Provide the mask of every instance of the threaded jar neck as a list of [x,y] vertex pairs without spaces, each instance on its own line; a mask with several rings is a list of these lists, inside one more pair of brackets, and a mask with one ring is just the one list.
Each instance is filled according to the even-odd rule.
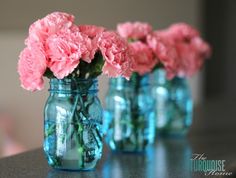
[[94,93],[94,94],[98,92],[98,80],[96,79],[76,79],[72,78],[68,79],[69,78],[62,79],[52,78],[54,79],[50,79],[50,87],[49,92],[51,93],[70,94],[74,93],[75,94],[81,94]]
[[148,74],[141,76],[135,73],[136,74],[132,74],[131,78],[128,80],[122,77],[115,78],[111,78],[109,81],[109,84],[110,88],[117,89],[117,90],[121,90],[128,87],[130,88],[131,87],[141,87],[148,86],[150,83],[149,78],[150,78]]
[[162,85],[168,82],[166,71],[164,69],[158,68],[160,69],[155,69],[153,73],[153,83],[154,85],[158,85],[160,84]]

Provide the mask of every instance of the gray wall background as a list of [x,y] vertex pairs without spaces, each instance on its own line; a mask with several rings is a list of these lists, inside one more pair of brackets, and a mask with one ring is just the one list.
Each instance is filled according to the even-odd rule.
[[[43,137],[43,108],[48,95],[47,89],[48,84],[43,91],[33,93],[24,90],[20,87],[20,83],[18,79],[17,68],[18,55],[24,47],[24,39],[26,38],[29,25],[36,20],[54,11],[64,11],[76,15],[76,22],[82,24],[94,24],[106,26],[108,28],[115,28],[118,22],[131,21],[139,20],[151,23],[155,29],[166,27],[172,23],[183,21],[201,29],[201,0],[98,0],[22,0],[18,1],[14,0],[0,0],[0,112],[8,112],[14,118],[15,124],[15,137],[29,149],[41,146]],[[198,103],[202,101],[202,88],[201,75],[195,75],[190,81],[195,102]],[[100,77],[100,91],[99,95],[102,101],[107,90],[107,77]]]
[[208,41],[213,45],[213,51],[212,60],[207,63],[206,78],[206,82],[205,86],[206,92],[206,97],[211,98],[220,97],[230,99],[236,99],[236,85],[235,81],[236,71],[235,69],[236,65],[236,59],[235,61],[236,52],[235,48],[236,44],[236,35],[235,31],[236,27],[236,10],[235,12],[236,4],[236,0],[215,0],[214,4],[209,1],[206,1],[205,10],[205,20],[204,24],[207,26],[206,30],[206,34]]

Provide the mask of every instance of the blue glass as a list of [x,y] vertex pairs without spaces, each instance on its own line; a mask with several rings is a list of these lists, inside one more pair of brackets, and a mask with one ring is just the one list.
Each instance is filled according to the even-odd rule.
[[192,122],[192,113],[193,107],[191,93],[190,88],[186,79],[184,78],[176,77],[169,81],[166,77],[166,72],[162,69],[156,69],[153,73],[153,81],[152,90],[153,96],[156,101],[156,112],[157,116],[156,119],[156,123],[157,133],[161,135],[174,136],[181,136],[186,135]]
[[103,145],[102,142],[102,108],[99,100],[97,96],[97,79],[91,79],[86,80],[76,79],[64,79],[60,80],[56,79],[50,79],[50,95],[45,105],[44,118],[44,151],[49,165],[54,168],[66,170],[88,170],[93,169],[96,165],[97,161],[101,158]]
[[106,108],[105,106],[104,118],[106,137],[106,141],[110,148],[115,151],[134,152],[139,152],[144,151],[148,144],[154,143],[155,131],[155,123],[154,100],[151,95],[150,90],[149,79],[149,75],[141,76],[137,74],[133,74],[129,81],[123,78],[116,78],[110,79],[109,84],[109,89],[105,100]]

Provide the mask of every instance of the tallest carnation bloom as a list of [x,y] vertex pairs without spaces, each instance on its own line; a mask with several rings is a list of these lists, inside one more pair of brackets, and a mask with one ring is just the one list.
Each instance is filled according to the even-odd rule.
[[47,39],[50,35],[52,35],[61,31],[74,30],[76,30],[77,27],[73,24],[74,20],[74,16],[66,13],[60,12],[55,12],[48,15],[42,19],[40,19],[35,22],[30,26],[29,31],[29,36],[26,40],[26,45],[30,45],[31,42],[34,42],[45,43]]
[[56,77],[62,78],[69,74],[78,64],[81,56],[82,45],[80,45],[80,39],[75,37],[78,30],[78,27],[73,24],[74,20],[74,16],[66,13],[60,12],[54,12],[41,19],[38,20],[31,25],[29,29],[29,33],[28,37],[25,42],[27,46],[21,53],[19,57],[18,70],[20,77],[22,87],[31,91],[40,90],[43,88],[43,76],[48,66]]

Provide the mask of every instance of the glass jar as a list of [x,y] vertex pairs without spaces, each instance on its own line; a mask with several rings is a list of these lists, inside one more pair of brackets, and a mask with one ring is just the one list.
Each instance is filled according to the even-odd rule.
[[157,133],[161,135],[177,136],[181,136],[186,134],[192,122],[192,113],[193,107],[191,93],[190,88],[188,84],[187,79],[178,77],[176,77],[170,80],[166,79],[166,73],[164,69],[156,69],[153,73],[153,77],[152,94],[155,99],[156,107],[156,123]]
[[110,79],[109,84],[109,89],[105,101],[106,106],[104,113],[104,117],[106,137],[106,141],[110,148],[115,151],[133,152],[137,152],[144,151],[147,145],[154,142],[155,132],[155,122],[154,101],[152,97],[150,92],[149,79],[149,75],[141,76],[137,74],[133,74],[129,81],[124,78],[116,78]]
[[97,161],[101,158],[103,145],[102,142],[102,132],[101,128],[102,124],[102,108],[99,100],[97,96],[97,89],[98,85],[96,79],[80,80],[82,79],[64,79],[60,80],[55,78],[50,80],[50,90],[49,88],[50,95],[46,103],[44,113],[44,151],[49,165],[54,168],[68,170],[89,170],[95,168]]

